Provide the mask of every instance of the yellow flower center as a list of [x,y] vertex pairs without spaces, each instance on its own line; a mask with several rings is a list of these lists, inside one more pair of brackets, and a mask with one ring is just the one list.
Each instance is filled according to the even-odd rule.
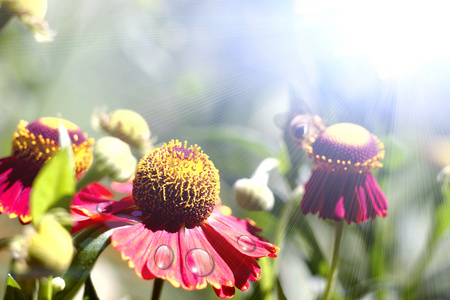
[[318,167],[326,167],[332,171],[341,170],[361,173],[364,171],[368,171],[373,168],[378,168],[383,165],[378,161],[384,158],[384,145],[373,135],[367,130],[359,125],[348,123],[340,123],[328,127],[316,138],[311,138],[305,147],[307,153],[315,162]]
[[155,219],[160,220],[165,228],[178,228],[183,225],[189,228],[197,225],[207,218],[213,210],[219,199],[220,184],[218,171],[213,164],[197,145],[187,147],[187,141],[183,144],[176,140],[165,144],[160,148],[152,150],[140,160],[133,182],[133,198],[136,205],[145,213]]
[[82,132],[78,126],[66,120],[62,120],[58,118],[48,117],[43,117],[30,124],[28,122],[21,120],[14,135],[12,149],[13,155],[19,157],[37,165],[41,166],[52,157],[52,155],[60,149],[59,142],[59,134],[58,129],[61,120],[67,130],[72,143],[72,148],[74,156],[75,168],[77,174],[83,172],[91,165],[93,158],[92,151],[93,139],[87,139],[87,136]]
[[347,146],[362,147],[371,142],[371,135],[369,131],[362,127],[358,125],[349,123],[339,123],[341,124],[336,124],[329,127],[323,132],[324,139],[332,140],[335,143],[344,146],[349,145]]

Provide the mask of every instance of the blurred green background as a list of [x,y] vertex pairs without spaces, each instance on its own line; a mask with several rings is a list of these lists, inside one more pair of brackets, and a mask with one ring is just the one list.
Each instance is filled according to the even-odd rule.
[[[449,56],[435,56],[422,61],[411,72],[383,74],[372,55],[350,51],[344,55],[335,52],[342,46],[333,15],[341,10],[333,6],[324,10],[301,10],[310,2],[281,0],[213,1],[150,1],[79,1],[50,1],[46,19],[57,34],[53,43],[37,43],[18,20],[14,20],[0,33],[0,157],[9,156],[12,135],[20,119],[31,121],[43,116],[61,116],[79,125],[90,136],[98,139],[102,134],[91,129],[90,118],[95,109],[111,110],[125,108],[137,111],[145,117],[158,143],[177,139],[199,144],[210,157],[220,172],[222,183],[222,201],[231,207],[237,217],[251,216],[264,230],[262,235],[270,239],[274,225],[273,218],[264,213],[246,213],[234,203],[230,187],[237,179],[250,176],[260,161],[267,157],[280,156],[283,132],[273,122],[274,117],[289,110],[289,89],[293,90],[311,109],[329,123],[350,122],[362,125],[378,136],[386,145],[385,167],[376,174],[389,202],[388,216],[362,225],[351,224],[349,238],[356,254],[349,259],[354,263],[343,262],[342,272],[356,277],[358,291],[341,279],[346,298],[354,298],[410,298],[404,293],[414,273],[421,274],[411,299],[450,298],[450,256],[446,250],[450,237],[445,227],[437,238],[437,224],[450,217],[442,204],[441,187],[436,178],[440,170],[450,162]],[[101,299],[149,299],[153,282],[139,279],[114,250],[108,247],[95,268],[93,279]],[[301,224],[288,224],[288,238],[280,253],[280,279],[287,299],[301,295],[310,300],[323,281],[309,268],[313,264],[301,249],[297,231]],[[162,299],[215,297],[211,287],[201,291],[187,292],[165,284]],[[308,216],[317,236],[330,237],[322,246],[327,251],[331,251],[330,224],[316,220],[316,216]],[[0,216],[0,237],[10,236],[22,229],[17,221]],[[271,214],[278,216],[284,197],[277,194],[277,204]],[[8,268],[9,254],[1,253],[3,270]],[[372,292],[374,285],[385,291],[382,296]],[[310,170],[305,166],[301,180],[307,179]],[[249,296],[250,292],[237,292],[237,299]],[[271,185],[276,188],[276,178],[271,178]],[[388,50],[397,45],[385,45]],[[5,280],[6,273],[2,273],[0,279]]]

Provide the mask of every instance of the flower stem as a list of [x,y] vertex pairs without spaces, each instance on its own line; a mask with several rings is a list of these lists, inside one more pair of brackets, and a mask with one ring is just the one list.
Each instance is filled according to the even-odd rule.
[[327,300],[330,292],[334,277],[334,275],[339,257],[340,246],[344,225],[343,227],[344,223],[345,222],[341,221],[335,224],[335,239],[334,244],[333,255],[331,265],[329,271],[327,282],[327,286],[324,294],[323,295],[322,300]]
[[151,300],[158,300],[160,297],[164,282],[165,281],[159,278],[155,278],[154,281],[154,285]]
[[53,277],[51,274],[50,276],[41,278],[39,281],[39,287],[38,296],[38,300],[48,300],[52,299],[52,281]]

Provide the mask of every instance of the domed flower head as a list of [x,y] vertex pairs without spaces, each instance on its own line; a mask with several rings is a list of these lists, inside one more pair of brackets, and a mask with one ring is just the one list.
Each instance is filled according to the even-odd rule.
[[[189,147],[177,141],[172,141],[160,148],[152,150],[140,160],[132,185],[132,195],[117,202],[105,200],[91,196],[84,197],[78,204],[73,206],[78,223],[88,222],[89,224],[104,221],[107,226],[122,226],[114,231],[111,238],[112,246],[122,254],[123,259],[129,260],[129,266],[134,268],[138,276],[145,279],[161,278],[168,281],[174,286],[189,290],[205,288],[208,283],[212,285],[217,295],[222,298],[230,298],[235,294],[235,287],[246,291],[249,286],[249,280],[254,281],[260,278],[260,269],[255,259],[266,256],[275,257],[278,248],[255,235],[259,230],[251,220],[241,220],[232,216],[229,208],[220,204],[219,195],[220,186],[218,170],[197,145]],[[126,223],[133,225],[123,227]]]
[[82,132],[78,126],[68,121],[57,118],[49,117],[43,117],[29,124],[25,121],[20,121],[12,141],[12,152],[11,156],[0,159],[0,213],[7,213],[11,219],[18,216],[22,223],[27,223],[31,221],[29,202],[29,197],[32,184],[41,167],[51,158],[54,153],[60,150],[58,128],[61,121],[67,130],[71,140],[76,174],[78,175],[85,171],[90,165],[93,159],[91,147],[94,141],[90,139]]
[[357,223],[366,221],[370,218],[374,219],[377,215],[384,217],[387,213],[387,203],[384,195],[378,185],[376,180],[371,171],[382,166],[380,160],[384,158],[384,145],[371,133],[359,125],[347,123],[340,123],[328,127],[316,137],[309,137],[304,146],[308,156],[315,162],[311,177],[305,186],[305,192],[301,205],[301,209],[304,214],[319,212],[319,218],[330,219],[337,221],[344,219],[348,223],[353,222]]

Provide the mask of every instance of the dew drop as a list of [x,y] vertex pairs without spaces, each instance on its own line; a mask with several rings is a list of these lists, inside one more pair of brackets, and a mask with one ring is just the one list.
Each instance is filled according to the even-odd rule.
[[173,263],[174,258],[174,254],[172,249],[169,246],[165,245],[160,245],[156,250],[154,254],[154,261],[157,267],[162,270],[168,269]]
[[135,211],[131,212],[131,215],[136,216],[134,217],[142,216],[142,212],[140,211]]
[[186,255],[186,261],[185,261],[187,269],[196,276],[203,277],[210,275],[214,271],[215,263],[213,257],[208,252],[203,249],[196,248],[190,250]]
[[112,211],[112,207],[110,203],[106,202],[100,202],[102,203],[98,203],[96,209],[98,213],[103,214],[107,214],[111,212]]
[[245,235],[242,235],[237,239],[237,243],[240,248],[244,251],[249,252],[253,252],[256,248],[256,244],[254,240],[250,237]]

